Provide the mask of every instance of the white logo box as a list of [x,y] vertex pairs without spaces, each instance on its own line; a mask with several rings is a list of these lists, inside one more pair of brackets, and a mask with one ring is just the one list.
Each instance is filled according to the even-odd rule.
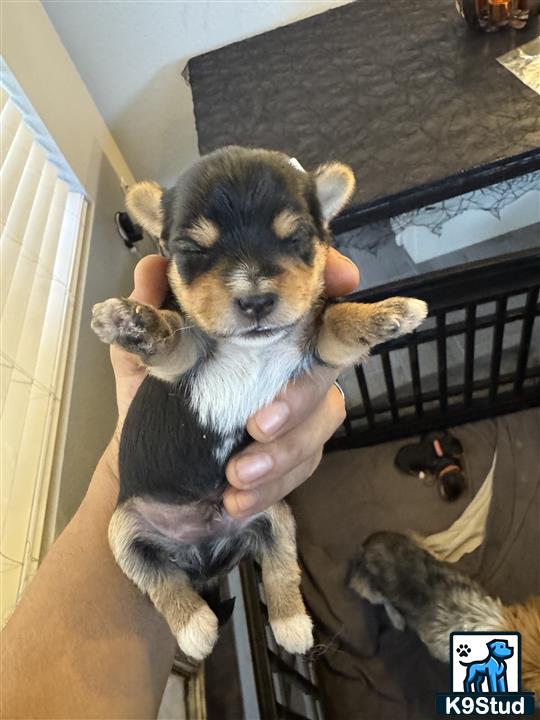
[[[520,637],[519,633],[504,632],[500,633],[477,633],[455,632],[450,636],[450,660],[452,683],[452,692],[464,692],[464,681],[468,668],[460,663],[469,663],[485,661],[489,656],[489,649],[486,645],[493,640],[504,640],[513,651],[512,656],[504,659],[507,669],[507,692],[520,692],[520,662],[521,656]],[[459,656],[460,647],[466,647],[470,650],[467,655]],[[483,693],[489,692],[486,680],[481,688]]]

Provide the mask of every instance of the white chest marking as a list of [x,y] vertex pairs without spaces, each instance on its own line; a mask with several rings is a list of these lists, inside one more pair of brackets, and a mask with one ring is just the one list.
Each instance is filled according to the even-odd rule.
[[[193,410],[198,414],[201,424],[225,435],[225,446],[230,436],[245,426],[247,419],[256,411],[273,400],[293,374],[304,368],[305,360],[295,338],[287,336],[266,344],[250,343],[237,343],[231,340],[224,341],[218,348],[213,357],[207,361],[197,374],[191,389],[191,402]],[[219,448],[226,457],[227,448]]]

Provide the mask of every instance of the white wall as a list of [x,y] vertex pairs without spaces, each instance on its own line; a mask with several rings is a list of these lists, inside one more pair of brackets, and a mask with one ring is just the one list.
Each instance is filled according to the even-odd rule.
[[190,57],[346,3],[351,0],[278,0],[238,1],[232,0],[158,1],[154,0],[94,2],[85,0],[43,0],[43,4],[137,178],[153,178],[165,184],[171,183],[183,168],[198,156],[190,88],[180,74]]
[[23,2],[2,2],[2,17],[1,46],[3,57],[54,139],[91,199],[96,195],[101,163],[105,155],[117,174],[129,182],[133,181],[132,174],[104,120],[40,2],[30,0]]
[[40,2],[31,0],[16,0],[2,3],[0,41],[3,57],[93,203],[90,208],[82,250],[83,259],[75,293],[72,330],[68,351],[67,380],[63,388],[60,410],[60,429],[56,439],[54,464],[49,494],[43,550],[48,548],[58,530],[64,527],[81,501],[97,461],[111,434],[116,421],[114,382],[107,347],[98,341],[90,329],[90,309],[95,302],[113,296],[128,295],[132,288],[134,261],[119,237],[114,222],[114,213],[124,205],[119,177],[131,184],[133,176],[107,125]]

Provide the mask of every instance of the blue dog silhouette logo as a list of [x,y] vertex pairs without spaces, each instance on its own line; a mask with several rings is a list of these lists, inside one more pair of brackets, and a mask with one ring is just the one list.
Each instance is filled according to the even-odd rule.
[[436,710],[439,715],[447,716],[476,715],[480,716],[488,714],[491,718],[500,715],[515,717],[534,715],[534,693],[521,689],[521,636],[518,632],[459,631],[450,633],[449,642],[450,680],[450,691],[436,693]]
[[[513,656],[514,650],[508,643],[507,639],[494,639],[486,643],[487,654],[481,661],[476,660],[465,662],[461,659],[459,660],[460,664],[466,668],[465,676],[463,680],[463,691],[469,693],[492,692],[508,692],[507,669],[507,660]],[[456,650],[460,658],[465,657],[469,655],[470,651],[469,646],[461,644]]]
[[519,633],[503,632],[456,632],[451,634],[450,643],[451,688],[453,692],[458,692],[477,695],[491,693],[508,693],[520,691],[520,675],[521,641]]

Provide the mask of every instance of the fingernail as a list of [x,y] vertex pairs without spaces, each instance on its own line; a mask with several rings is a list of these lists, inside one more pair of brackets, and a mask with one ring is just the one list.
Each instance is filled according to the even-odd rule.
[[259,454],[251,454],[249,453],[238,458],[236,462],[236,473],[239,479],[244,482],[252,482],[266,474],[273,466],[273,460],[271,456],[263,453]]
[[289,416],[290,412],[288,405],[282,401],[278,401],[262,409],[256,413],[255,418],[257,425],[262,432],[270,435],[274,433],[285,423]]

